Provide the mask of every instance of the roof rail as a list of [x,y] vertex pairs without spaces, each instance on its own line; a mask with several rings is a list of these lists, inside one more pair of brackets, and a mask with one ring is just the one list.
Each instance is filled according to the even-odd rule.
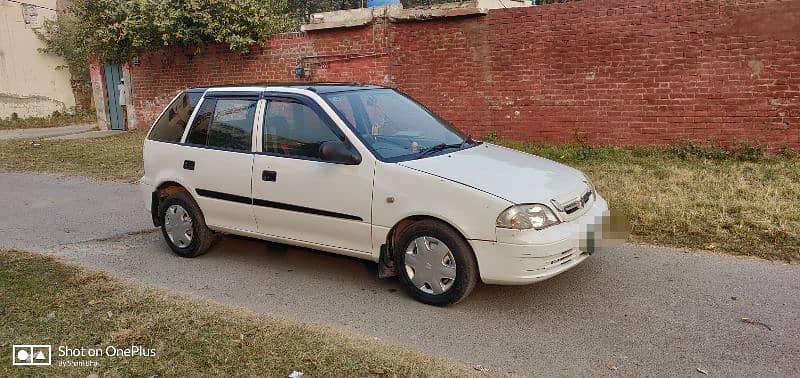
[[300,82],[267,82],[245,83],[240,83],[218,84],[204,86],[190,87],[186,89],[203,89],[225,87],[238,87],[281,86],[295,86],[299,87],[306,86],[316,86],[339,85],[344,86],[348,85],[357,86],[373,85],[359,82],[316,82],[302,81]]

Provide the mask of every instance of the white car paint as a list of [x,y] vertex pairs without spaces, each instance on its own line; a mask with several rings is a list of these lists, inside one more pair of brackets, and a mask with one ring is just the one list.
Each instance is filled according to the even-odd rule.
[[[253,197],[276,202],[351,215],[361,220],[343,219],[299,212],[290,212],[276,208],[254,206],[259,233],[305,241],[372,255],[371,221],[372,189],[373,167],[368,162],[357,165],[347,165],[262,155],[256,155],[253,170]],[[277,179],[274,183],[261,181],[262,170],[271,170],[277,172]]]
[[[319,105],[361,155],[362,161],[357,165],[344,165],[261,154],[264,100],[259,100],[253,130],[253,153],[239,153],[184,146],[188,127],[180,143],[166,143],[146,139],[144,147],[145,176],[140,181],[142,194],[150,211],[152,192],[164,182],[175,182],[186,188],[198,202],[211,229],[379,261],[381,250],[392,228],[407,217],[422,216],[437,218],[458,230],[471,245],[477,260],[481,278],[486,283],[521,284],[539,281],[561,273],[586,259],[581,242],[592,229],[601,238],[601,227],[608,215],[608,205],[596,192],[585,207],[570,215],[558,213],[563,223],[541,230],[512,230],[497,227],[495,223],[500,212],[515,204],[541,203],[553,208],[550,200],[565,203],[582,195],[589,186],[584,175],[573,168],[536,156],[486,143],[449,153],[397,163],[384,162],[376,158],[329,105],[314,91],[290,87],[209,88],[206,93],[252,91],[302,95]],[[346,214],[359,219],[344,219],[196,196],[198,188],[206,189],[285,204]],[[274,183],[261,180],[262,170],[277,171],[278,178]],[[182,162],[189,158],[195,160],[198,167],[194,172],[181,169]]]
[[584,174],[570,167],[533,155],[488,143],[482,145],[448,154],[423,159],[406,161],[399,164],[410,168],[455,181],[500,197],[517,204],[530,203],[532,199],[542,198],[547,199],[545,203],[554,198],[563,201],[586,189]]

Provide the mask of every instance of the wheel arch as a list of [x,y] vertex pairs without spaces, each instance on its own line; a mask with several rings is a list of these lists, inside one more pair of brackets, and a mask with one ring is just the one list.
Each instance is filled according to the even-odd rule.
[[151,214],[154,226],[159,227],[160,225],[159,209],[163,200],[173,193],[180,192],[185,192],[194,201],[194,197],[186,187],[175,181],[171,181],[167,180],[160,183],[151,194]]
[[470,248],[470,252],[477,261],[477,257],[472,249],[472,247],[463,231],[450,222],[436,216],[419,214],[407,216],[397,222],[392,226],[387,234],[383,245],[380,249],[380,254],[379,263],[381,266],[380,270],[384,270],[384,274],[381,274],[382,277],[390,277],[396,275],[393,259],[394,247],[394,243],[398,235],[406,228],[412,224],[426,220],[434,221],[442,224],[450,228],[463,238],[466,243]]

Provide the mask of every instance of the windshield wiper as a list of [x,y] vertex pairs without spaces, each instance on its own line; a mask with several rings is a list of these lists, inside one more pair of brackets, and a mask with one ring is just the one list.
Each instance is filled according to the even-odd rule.
[[419,159],[434,153],[442,151],[451,148],[460,148],[464,145],[464,141],[460,143],[448,144],[443,143],[435,145],[424,150],[420,152],[421,153],[415,159]]
[[460,143],[448,144],[444,143],[438,144],[428,148],[420,152],[416,159],[420,159],[433,153],[442,151],[446,149],[452,148],[456,148],[460,149],[467,145],[474,145],[482,143],[475,140],[469,135]]

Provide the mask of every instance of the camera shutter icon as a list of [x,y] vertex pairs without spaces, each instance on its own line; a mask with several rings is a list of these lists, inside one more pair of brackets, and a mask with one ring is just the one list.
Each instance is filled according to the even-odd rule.
[[51,345],[13,345],[12,350],[12,365],[17,366],[51,366]]

